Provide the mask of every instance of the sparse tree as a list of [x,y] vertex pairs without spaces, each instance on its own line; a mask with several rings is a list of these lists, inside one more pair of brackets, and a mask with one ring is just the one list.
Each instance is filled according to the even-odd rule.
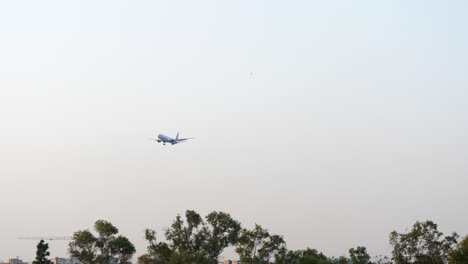
[[137,262],[137,264],[155,264],[157,263],[156,260],[152,259],[150,255],[149,254],[146,254],[139,256]]
[[371,264],[370,258],[371,260],[371,258],[367,252],[366,248],[361,246],[360,246],[356,248],[357,249],[353,248],[349,249],[349,252],[352,264]]
[[52,264],[52,262],[46,257],[50,256],[50,252],[48,251],[49,247],[47,243],[44,242],[44,240],[41,240],[38,244],[37,246],[36,257],[35,261],[31,262],[34,264]]
[[98,220],[95,224],[94,228],[98,236],[94,236],[89,230],[78,231],[74,233],[73,238],[69,245],[69,252],[72,257],[76,258],[85,264],[120,264],[127,263],[132,257],[135,252],[135,246],[125,237],[121,235],[117,236],[119,230],[109,222],[102,220]]
[[214,211],[206,216],[206,224],[204,228],[205,238],[206,239],[203,244],[203,248],[206,253],[211,264],[217,264],[219,259],[219,255],[223,252],[223,250],[229,246],[233,246],[239,241],[239,237],[241,229],[240,223],[232,218],[229,214],[221,212]]
[[341,256],[337,258],[332,258],[331,261],[332,264],[348,264],[349,262],[349,261],[346,257],[342,256]]
[[[329,258],[322,253],[314,249],[306,248],[308,249],[300,251],[301,260],[300,264],[329,264],[334,262],[330,261]],[[343,261],[341,260],[336,260],[339,261]]]
[[166,230],[165,235],[168,244],[162,243],[159,244],[159,254],[168,254],[170,251],[170,259],[169,264],[176,264],[180,263],[193,264],[209,264],[208,255],[204,250],[203,245],[206,241],[207,235],[202,217],[196,212],[192,210],[187,210],[185,213],[185,222],[179,214],[171,226],[171,227]]
[[138,264],[165,264],[170,263],[173,252],[169,247],[168,243],[161,242],[157,242],[156,232],[148,228],[145,232],[145,238],[149,244],[147,248],[148,253],[143,255],[138,258]]
[[301,258],[301,251],[297,250],[299,251],[287,250],[285,249],[279,253],[275,260],[275,264],[300,264]]
[[280,254],[277,258],[276,256],[275,264],[347,264],[349,263],[348,259],[344,257],[334,258],[329,258],[322,253],[314,249],[306,248],[308,249],[302,250],[282,252],[286,254]]
[[201,264],[217,264],[219,256],[226,247],[233,245],[238,241],[241,227],[239,222],[231,218],[230,214],[214,211],[206,216],[206,221],[196,212],[188,209],[185,213],[185,219],[178,215],[171,226],[166,230],[165,235],[167,242],[157,242],[155,231],[149,229],[145,231],[145,237],[149,244],[147,254],[140,257],[138,262],[142,264],[150,263],[159,264],[192,263]]
[[443,237],[443,233],[437,230],[437,224],[431,221],[427,221],[423,222],[416,222],[408,233],[398,233],[394,230],[390,235],[390,243],[393,247],[392,258],[395,264],[447,264],[448,254],[456,243],[457,235],[455,232],[452,235]]
[[379,255],[375,257],[374,256],[373,263],[378,264],[392,264],[392,262],[387,256]]
[[185,214],[185,222],[179,214],[169,229],[167,229],[165,235],[171,246],[171,248],[179,252],[183,252],[192,253],[202,252],[202,244],[205,239],[205,233],[203,229],[203,220],[201,216],[196,212],[192,210],[187,210]]
[[270,235],[268,231],[264,229],[259,225],[256,225],[254,229],[252,230],[243,229],[240,238],[239,242],[237,246],[236,251],[239,255],[240,259],[243,264],[266,264],[270,263],[273,257],[281,258],[281,254],[285,252],[285,242],[281,236],[277,235]]
[[449,263],[452,264],[467,264],[468,262],[468,236],[467,236],[458,244],[456,248],[449,253]]

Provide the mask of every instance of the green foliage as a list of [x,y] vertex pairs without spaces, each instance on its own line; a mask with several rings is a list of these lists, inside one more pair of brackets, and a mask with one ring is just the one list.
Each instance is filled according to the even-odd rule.
[[347,258],[343,256],[336,258],[332,258],[331,261],[332,264],[348,264],[349,262]]
[[203,248],[212,264],[217,264],[219,256],[226,247],[235,245],[238,242],[241,228],[241,226],[239,222],[231,218],[229,214],[215,211],[206,216],[206,225],[204,228],[205,237],[205,241],[203,244]]
[[309,249],[308,247],[308,249],[300,251],[300,256],[301,256],[299,264],[325,264],[332,263],[323,253],[319,252],[315,249]]
[[376,256],[374,259],[373,263],[378,264],[392,264],[392,261],[386,256],[382,256],[381,254],[380,256]]
[[167,242],[157,242],[155,231],[149,229],[145,231],[145,238],[149,242],[148,253],[140,257],[139,264],[173,264],[182,263],[187,264],[191,263],[196,264],[217,264],[219,256],[226,247],[236,244],[239,238],[239,233],[241,228],[239,222],[231,218],[231,215],[221,212],[213,212],[206,216],[206,221],[196,212],[188,209],[185,214],[185,221],[179,214],[176,218],[170,228],[166,230],[165,235]]
[[149,254],[145,254],[139,257],[138,258],[137,263],[140,264],[157,264],[158,262],[152,258]]
[[398,233],[394,230],[390,235],[390,244],[394,247],[392,252],[394,264],[443,264],[447,263],[448,254],[456,243],[457,235],[455,232],[450,236],[443,237],[443,233],[437,230],[437,224],[431,221],[424,222],[416,222],[409,233]]
[[[454,248],[457,243],[458,235],[454,233],[444,237],[442,232],[438,231],[436,224],[432,221],[416,222],[408,233],[400,233],[393,231],[390,235],[390,243],[393,248],[391,260],[384,256],[376,256],[372,260],[365,247],[360,246],[349,250],[350,258],[343,257],[329,258],[322,253],[310,248],[295,251],[287,250],[284,239],[278,235],[272,235],[258,224],[253,230],[242,229],[240,223],[232,218],[229,214],[214,211],[203,218],[195,211],[187,210],[183,219],[179,214],[165,233],[166,242],[158,242],[156,238],[156,232],[148,229],[145,233],[145,237],[149,244],[147,254],[138,257],[138,264],[217,264],[220,255],[226,247],[234,246],[242,264],[404,264],[468,264],[468,236]],[[99,223],[96,228],[100,236],[96,238],[86,230],[75,233],[75,244],[81,247],[81,259],[95,259],[96,248],[87,246],[93,243],[99,245],[102,239],[113,237],[118,230],[105,223]],[[125,245],[125,241],[116,240],[113,245]],[[101,263],[89,261],[84,264]]]
[[118,264],[127,263],[132,257],[135,252],[135,247],[126,237],[120,236],[116,236],[118,233],[118,229],[108,222],[103,220],[98,220],[95,224],[94,228],[98,236],[94,236],[89,230],[78,231],[74,233],[73,238],[69,245],[69,252],[71,256],[78,259],[85,264]]
[[148,253],[139,257],[137,262],[140,264],[163,264],[170,263],[173,252],[169,247],[167,243],[161,242],[157,243],[156,232],[147,228],[145,231],[145,238],[149,244],[148,248]]
[[52,264],[52,262],[46,258],[50,255],[50,254],[49,250],[48,252],[49,247],[47,243],[44,243],[44,240],[41,240],[38,244],[37,246],[36,257],[35,261],[31,262],[34,264]]
[[352,264],[368,264],[372,263],[370,261],[371,258],[367,252],[366,248],[360,246],[356,248],[357,249],[351,248],[349,251],[350,256]]
[[118,229],[111,224],[111,223],[104,220],[99,220],[95,222],[95,230],[101,238],[107,238],[112,236],[118,233]]
[[284,250],[285,251],[281,251],[277,256],[274,263],[277,264],[299,264],[300,262],[300,251]]
[[171,226],[166,232],[166,238],[171,244],[171,249],[183,253],[196,253],[202,251],[202,244],[205,239],[205,234],[202,228],[203,224],[203,220],[199,214],[191,210],[187,210],[185,215],[186,217],[186,222],[183,221],[180,215],[177,216],[176,219]]
[[456,248],[449,253],[449,263],[452,264],[467,264],[468,262],[468,236],[467,236],[458,244]]
[[288,251],[276,257],[275,264],[348,264],[348,260],[344,257],[334,258],[330,258],[326,257],[323,253],[319,252],[315,249],[306,248],[306,250]]
[[298,251],[299,260],[298,264],[327,264],[331,262],[328,259],[323,253],[319,252],[315,249],[309,249]]
[[285,243],[282,237],[277,235],[270,235],[268,231],[264,229],[259,225],[256,225],[254,229],[252,230],[243,229],[237,246],[236,251],[239,255],[240,259],[243,264],[268,264],[274,256],[280,259],[282,255],[285,251]]

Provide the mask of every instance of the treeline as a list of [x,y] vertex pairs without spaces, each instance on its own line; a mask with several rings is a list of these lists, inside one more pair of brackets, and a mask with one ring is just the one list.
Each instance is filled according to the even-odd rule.
[[[172,224],[164,233],[164,242],[158,239],[156,231],[149,229],[145,230],[145,238],[148,243],[146,254],[138,256],[137,264],[217,264],[221,253],[228,247],[233,246],[239,257],[240,261],[244,264],[468,264],[468,236],[460,240],[456,233],[446,236],[437,229],[437,224],[431,221],[416,222],[407,233],[390,232],[389,242],[393,249],[391,256],[371,257],[364,246],[349,249],[349,257],[328,257],[315,249],[293,250],[288,250],[284,238],[279,235],[273,234],[258,224],[252,229],[242,228],[241,224],[227,213],[214,211],[204,217],[192,210],[187,210],[184,217],[178,215]],[[125,237],[119,234],[118,229],[107,221],[99,220],[94,225],[94,232],[83,230],[75,232],[69,246],[69,253],[71,257],[76,258],[84,264],[129,264],[136,251],[134,245]],[[48,246],[41,241],[38,246],[36,264],[47,264]]]

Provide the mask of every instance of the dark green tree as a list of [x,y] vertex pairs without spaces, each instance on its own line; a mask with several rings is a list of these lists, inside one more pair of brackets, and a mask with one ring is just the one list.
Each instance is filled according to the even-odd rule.
[[360,246],[358,247],[349,249],[349,252],[352,264],[369,264],[373,263],[370,261],[371,258],[367,251],[365,247]]
[[452,235],[443,237],[443,233],[437,230],[437,224],[431,221],[427,221],[423,222],[416,222],[408,233],[398,233],[394,230],[390,235],[390,243],[393,247],[392,258],[395,264],[443,264],[447,263],[448,255],[457,241],[458,236],[455,232]]
[[309,248],[305,250],[302,250],[300,254],[301,258],[300,264],[324,264],[331,263],[331,261],[321,252],[319,252],[315,249],[311,249]]
[[299,264],[300,262],[301,257],[300,252],[302,251],[298,251],[288,250],[285,249],[280,252],[279,253],[276,258],[274,263],[277,264]]
[[260,225],[256,225],[254,229],[252,230],[243,229],[237,246],[236,251],[239,255],[240,259],[243,264],[266,264],[270,263],[274,256],[279,259],[284,255],[285,249],[285,242],[281,236],[277,235],[270,235],[268,230],[262,228]]
[[314,249],[308,248],[304,250],[291,251],[283,252],[286,254],[280,254],[276,259],[275,264],[342,264],[340,263],[348,264],[348,260],[344,257],[336,258],[329,258],[322,253]]
[[239,241],[239,237],[241,229],[240,223],[232,218],[229,214],[221,212],[214,211],[206,216],[206,224],[204,228],[204,234],[205,240],[203,244],[203,249],[206,253],[211,264],[218,264],[219,256],[223,251],[227,247],[235,245]]
[[145,237],[149,244],[147,254],[140,257],[140,263],[168,264],[183,263],[206,264],[217,264],[219,256],[226,247],[236,244],[238,240],[241,227],[239,222],[231,218],[229,214],[214,211],[206,216],[204,221],[202,217],[196,212],[192,210],[186,210],[184,220],[179,214],[170,227],[166,230],[165,235],[167,242],[157,242],[156,237],[156,232],[149,229],[145,231]]
[[157,262],[156,260],[152,258],[149,254],[145,254],[140,256],[139,255],[137,262],[139,264],[156,264]]
[[341,256],[337,258],[332,258],[331,261],[332,264],[348,264],[349,262],[349,261],[346,257],[342,256]]
[[458,244],[456,248],[449,253],[449,263],[452,264],[467,264],[468,262],[468,236],[467,236]]
[[38,244],[37,246],[36,257],[35,261],[31,262],[34,264],[52,264],[52,262],[46,258],[49,256],[50,256],[50,252],[48,251],[49,247],[47,243],[44,243],[44,240],[41,240]]
[[[306,248],[308,249],[300,251],[300,254],[301,258],[299,263],[302,264],[328,264],[333,262],[322,253],[314,249]],[[339,259],[335,261],[342,261]]]
[[392,261],[386,256],[380,255],[375,257],[373,263],[378,264],[392,264]]
[[172,249],[179,252],[194,253],[204,252],[202,250],[202,243],[205,241],[206,235],[203,229],[203,220],[201,216],[196,212],[192,210],[187,210],[185,214],[185,222],[179,214],[169,229],[167,229],[165,235],[170,244]]
[[94,229],[98,236],[94,236],[89,230],[78,231],[74,233],[73,238],[69,245],[69,252],[72,257],[76,258],[85,264],[120,264],[127,263],[132,257],[135,252],[135,246],[125,237],[121,235],[117,236],[119,230],[109,222],[102,220],[95,221]]
[[185,222],[180,215],[177,216],[170,228],[166,229],[165,236],[167,241],[167,246],[163,243],[159,244],[160,248],[158,249],[159,255],[167,255],[170,251],[170,259],[169,264],[177,264],[181,263],[192,264],[205,264],[209,263],[208,255],[203,246],[207,238],[206,228],[204,226],[203,218],[196,212],[192,210],[187,210],[185,213]]
[[149,244],[147,248],[148,253],[143,255],[138,258],[138,264],[166,264],[170,263],[173,256],[173,250],[171,250],[168,244],[163,242],[157,242],[156,232],[148,228],[145,232],[145,238]]

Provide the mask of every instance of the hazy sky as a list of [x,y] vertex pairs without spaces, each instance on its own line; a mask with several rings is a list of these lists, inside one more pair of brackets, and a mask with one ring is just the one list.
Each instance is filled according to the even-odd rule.
[[[0,8],[0,259],[18,256],[29,261],[34,257],[36,241],[16,240],[18,236],[64,236],[92,226],[95,220],[108,219],[134,242],[140,255],[145,252],[144,229],[150,227],[162,232],[178,214],[192,208],[204,214],[214,210],[226,211],[249,228],[257,222],[274,233],[283,235],[291,249],[312,247],[334,256],[345,255],[350,247],[365,245],[372,255],[389,254],[388,235],[393,230],[403,231],[417,220],[433,219],[445,234],[454,231],[468,235],[468,36],[468,2],[462,1],[110,1],[3,1]],[[182,137],[193,136],[193,141],[175,146],[163,146],[147,139],[161,133],[173,136],[180,130]],[[52,256],[66,256],[67,242],[50,242]],[[226,257],[236,256],[228,251]]]

